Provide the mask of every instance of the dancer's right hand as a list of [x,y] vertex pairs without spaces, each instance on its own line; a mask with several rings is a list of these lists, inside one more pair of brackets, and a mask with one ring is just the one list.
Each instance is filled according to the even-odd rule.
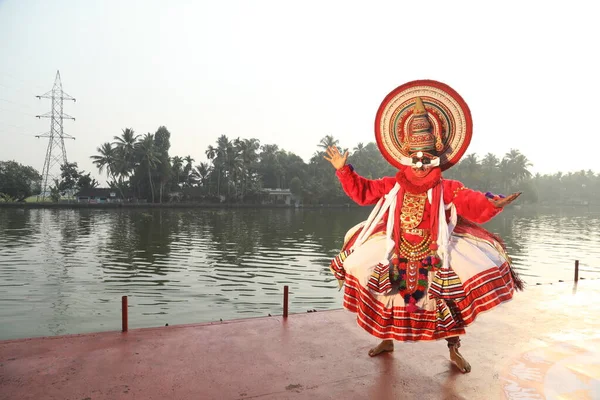
[[348,151],[345,152],[343,157],[336,146],[329,146],[326,150],[328,157],[324,156],[325,159],[331,163],[336,170],[342,168],[345,164],[348,157]]

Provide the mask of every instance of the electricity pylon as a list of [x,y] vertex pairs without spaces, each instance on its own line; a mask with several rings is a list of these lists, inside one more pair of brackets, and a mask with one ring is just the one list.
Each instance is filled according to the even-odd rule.
[[76,100],[62,90],[62,85],[59,71],[57,69],[54,85],[52,90],[40,96],[36,96],[38,99],[47,98],[52,100],[52,106],[51,111],[45,114],[36,116],[38,118],[51,118],[50,132],[35,136],[38,138],[49,138],[42,174],[41,192],[38,196],[38,200],[44,200],[49,197],[49,188],[53,181],[60,177],[60,166],[67,163],[67,156],[64,139],[76,139],[64,133],[63,128],[63,120],[68,119],[76,119],[63,112],[63,100]]

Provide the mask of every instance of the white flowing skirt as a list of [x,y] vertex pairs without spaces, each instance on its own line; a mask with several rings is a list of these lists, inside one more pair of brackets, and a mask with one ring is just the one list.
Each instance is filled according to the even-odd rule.
[[464,334],[464,328],[475,320],[477,315],[511,299],[515,290],[510,271],[510,260],[498,242],[486,238],[479,238],[469,234],[452,234],[449,245],[449,270],[434,269],[428,273],[428,285],[425,296],[416,303],[418,311],[408,313],[403,296],[399,294],[397,286],[393,286],[389,294],[384,295],[371,291],[367,286],[370,277],[385,251],[385,234],[375,234],[348,256],[342,264],[346,274],[344,289],[344,307],[357,314],[357,323],[370,333],[379,338],[407,341],[432,340]]

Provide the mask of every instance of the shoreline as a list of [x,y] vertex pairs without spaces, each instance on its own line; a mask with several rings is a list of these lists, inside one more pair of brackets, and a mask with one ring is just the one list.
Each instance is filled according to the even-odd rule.
[[170,203],[63,203],[41,202],[13,202],[9,203],[0,203],[0,208],[38,208],[61,209],[133,209],[156,208],[174,209],[179,208],[195,208],[218,209],[313,209],[336,208],[362,208],[358,205],[349,203],[344,204],[305,205],[297,207],[293,205],[271,204],[255,204],[233,203],[204,203],[192,202]]
[[[359,209],[364,207],[354,203],[334,204],[301,205],[297,207],[293,205],[277,204],[256,204],[234,203],[211,203],[191,202],[169,203],[80,203],[26,202],[0,202],[0,208],[33,209],[45,208],[52,209],[154,209],[180,209],[178,208],[187,209],[193,208],[204,209]],[[532,211],[551,211],[558,212],[569,211],[600,212],[600,205],[551,205],[529,204],[516,204],[511,206],[511,211],[515,212]]]

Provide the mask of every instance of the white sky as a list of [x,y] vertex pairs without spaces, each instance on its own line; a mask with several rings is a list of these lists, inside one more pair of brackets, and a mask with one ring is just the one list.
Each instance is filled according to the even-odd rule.
[[470,106],[474,122],[474,135],[468,152],[504,154],[512,148],[519,149],[534,163],[533,172],[550,173],[591,169],[599,172],[596,156],[600,143],[596,114],[600,105],[596,97],[600,90],[598,47],[600,28],[592,1],[502,1],[301,1],[134,1],[0,0],[0,160],[12,159],[41,170],[48,140],[33,137],[49,130],[49,120],[33,117],[50,111],[50,100],[39,100],[34,97],[51,90],[56,71],[60,70],[64,90],[78,101],[65,103],[65,112],[78,119],[65,122],[65,131],[78,139],[67,142],[68,159],[99,176],[89,157],[98,146],[129,126],[142,135],[164,125],[172,132],[170,155],[191,156],[198,162],[205,160],[205,149],[220,136],[258,138],[263,144],[274,143],[308,161],[321,137],[332,133],[345,148],[374,140],[373,123],[378,106],[391,89],[413,79],[434,79],[448,84],[460,93]]

